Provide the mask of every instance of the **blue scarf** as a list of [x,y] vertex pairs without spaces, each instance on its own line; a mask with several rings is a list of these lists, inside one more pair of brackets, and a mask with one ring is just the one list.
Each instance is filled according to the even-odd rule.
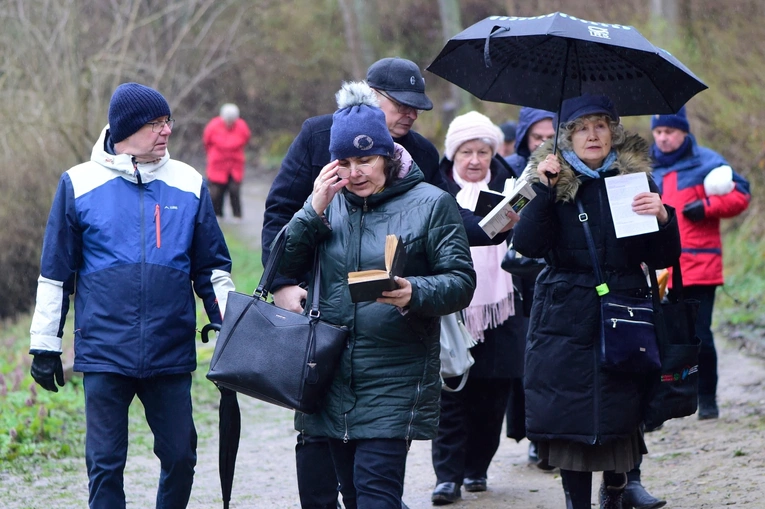
[[675,151],[667,153],[661,151],[656,144],[653,144],[651,148],[651,155],[659,167],[672,167],[678,161],[684,157],[691,149],[692,141],[690,135],[687,135],[682,145]]
[[612,149],[607,156],[600,167],[595,170],[591,169],[583,162],[578,157],[573,150],[562,150],[561,154],[565,160],[573,167],[576,172],[590,177],[594,179],[600,178],[600,173],[604,172],[610,169],[617,157],[615,150]]

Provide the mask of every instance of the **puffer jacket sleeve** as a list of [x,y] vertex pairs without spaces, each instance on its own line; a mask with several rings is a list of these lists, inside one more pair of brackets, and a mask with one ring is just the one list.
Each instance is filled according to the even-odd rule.
[[452,196],[443,192],[437,200],[431,213],[428,230],[427,249],[428,262],[433,275],[408,277],[412,287],[412,298],[409,306],[411,311],[424,316],[442,316],[462,309],[468,306],[475,290],[476,278],[467,237],[463,223],[455,201]]
[[195,227],[191,249],[191,276],[195,292],[202,301],[209,319],[211,323],[221,323],[225,310],[228,294],[235,289],[231,277],[232,263],[225,239],[221,231],[214,213],[206,182],[202,183],[200,194],[200,203],[195,223]]
[[287,277],[297,277],[311,270],[315,249],[325,238],[331,234],[331,229],[325,221],[316,213],[311,204],[312,195],[310,195],[301,209],[297,211],[287,225],[287,238],[282,256],[278,268],[278,272]]
[[69,308],[70,296],[73,292],[77,271],[81,263],[82,251],[82,235],[76,215],[74,193],[68,174],[64,174],[61,178],[51,207],[45,232],[41,260],[41,272],[38,281],[36,304],[30,331],[31,337],[31,348],[32,352],[47,351],[61,352],[64,322]]

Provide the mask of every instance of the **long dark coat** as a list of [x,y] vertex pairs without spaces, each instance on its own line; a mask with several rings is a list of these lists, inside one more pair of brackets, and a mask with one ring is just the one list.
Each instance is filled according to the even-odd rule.
[[[601,266],[611,291],[631,293],[645,290],[648,283],[639,263],[645,262],[655,269],[666,267],[678,259],[680,252],[679,236],[674,209],[668,208],[670,219],[658,232],[620,239],[616,238],[603,178],[592,179],[576,173],[560,156],[561,176],[553,191],[539,181],[535,168],[553,149],[549,142],[534,153],[530,160],[529,172],[537,197],[522,211],[521,220],[514,230],[514,244],[518,251],[529,257],[547,257],[548,265],[537,278],[527,341],[525,381],[527,436],[532,440],[566,439],[590,444],[603,443],[633,435],[642,419],[642,403],[647,387],[645,375],[607,373],[599,368],[596,345],[599,334],[599,298],[594,288],[597,284],[574,197],[580,198],[588,215]],[[647,143],[637,135],[628,135],[626,142],[617,148],[618,159],[603,177],[636,172],[650,172]],[[658,189],[649,177],[651,190]]]

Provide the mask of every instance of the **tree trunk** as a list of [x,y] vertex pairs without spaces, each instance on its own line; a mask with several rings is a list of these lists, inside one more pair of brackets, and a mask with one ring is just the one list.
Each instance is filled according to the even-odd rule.
[[338,2],[343,20],[344,30],[344,34],[348,51],[351,75],[355,77],[366,76],[365,72],[362,74],[365,69],[363,60],[356,16],[355,2],[352,3],[353,0],[339,0]]
[[[439,0],[439,7],[444,43],[462,30],[458,0]],[[441,112],[442,116],[442,125],[447,127],[467,100],[467,92],[454,85],[450,85],[450,98],[443,103]]]

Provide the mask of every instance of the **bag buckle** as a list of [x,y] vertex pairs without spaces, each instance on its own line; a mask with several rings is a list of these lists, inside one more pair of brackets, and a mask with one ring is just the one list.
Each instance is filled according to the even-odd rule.
[[318,319],[320,315],[320,311],[311,309],[309,312],[309,316],[312,318],[314,318]]
[[579,221],[583,223],[584,222],[588,221],[588,217],[587,213],[581,212],[578,216]]

